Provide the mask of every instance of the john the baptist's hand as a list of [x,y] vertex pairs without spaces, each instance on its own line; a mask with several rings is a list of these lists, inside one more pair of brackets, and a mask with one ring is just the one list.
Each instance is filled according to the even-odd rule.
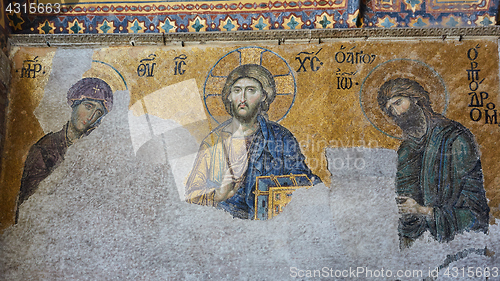
[[422,214],[428,216],[433,216],[433,208],[431,207],[426,207],[419,204],[412,198],[404,196],[398,196],[397,198],[398,206],[399,212],[403,214]]

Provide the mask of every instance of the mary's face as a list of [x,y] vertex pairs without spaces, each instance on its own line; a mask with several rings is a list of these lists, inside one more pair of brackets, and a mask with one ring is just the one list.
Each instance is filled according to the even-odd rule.
[[103,106],[101,102],[95,101],[87,100],[82,102],[78,105],[73,108],[71,119],[72,124],[75,129],[79,132],[83,134],[102,116],[103,116],[105,111]]
[[265,100],[265,95],[263,92],[261,84],[256,80],[252,78],[240,78],[232,85],[230,94],[229,94],[228,98],[231,103],[232,110],[235,118],[240,118],[246,120],[252,119],[258,112],[261,102]]

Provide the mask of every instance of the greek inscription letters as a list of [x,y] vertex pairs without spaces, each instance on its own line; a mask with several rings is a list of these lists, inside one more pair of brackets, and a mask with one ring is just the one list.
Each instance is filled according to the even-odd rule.
[[498,124],[497,117],[497,110],[495,110],[496,105],[493,103],[491,102],[486,105],[487,110],[485,110],[485,123],[488,124]]
[[362,64],[372,64],[376,58],[376,54],[365,54],[364,51],[355,51],[353,50],[357,47],[355,46],[353,47],[347,51],[344,50],[348,49],[343,45],[342,45],[339,51],[335,53],[335,61],[338,63]]
[[181,55],[174,58],[175,65],[174,70],[174,75],[182,75],[187,71],[182,67],[187,65],[185,61],[187,58],[188,57],[184,54],[181,54]]
[[30,60],[24,60],[23,63],[21,71],[21,78],[36,78],[37,73],[41,72],[42,68],[41,64],[38,61],[38,56],[36,56],[36,57]]
[[[351,72],[347,72],[343,71],[339,68],[338,67],[336,73],[337,79],[337,89],[342,90],[350,90],[353,84],[352,77],[353,76],[357,73],[357,71]],[[355,82],[356,86],[360,83]]]
[[[323,64],[317,55],[319,54],[322,49],[322,48],[315,52],[302,52],[298,53],[295,59],[299,61],[300,65],[297,71],[298,72],[305,72],[309,69],[314,72],[318,71],[321,67]],[[307,64],[305,63],[310,62]]]
[[139,77],[145,77],[143,76],[150,77],[154,77],[154,68],[156,64],[157,63],[153,62],[155,60],[156,56],[155,54],[150,54],[147,58],[140,60],[140,63],[137,69],[137,73]]
[[468,94],[471,95],[471,101],[469,105],[469,107],[483,107],[484,101],[484,100],[488,98],[488,96],[489,96],[487,92],[480,92],[479,94],[475,92],[472,92]]
[[[470,92],[468,94],[470,97],[470,102],[468,107],[473,107],[470,111],[469,115],[471,120],[477,122],[484,118],[485,124],[498,124],[498,120],[497,114],[496,105],[492,102],[487,103],[489,96],[488,92],[482,91],[478,91],[484,79],[480,79],[480,71],[479,63],[475,60],[478,58],[480,46],[476,45],[474,48],[470,48],[467,52],[467,56],[470,62],[470,68],[466,70],[469,83],[469,88]],[[486,103],[486,109],[484,109],[485,103]]]

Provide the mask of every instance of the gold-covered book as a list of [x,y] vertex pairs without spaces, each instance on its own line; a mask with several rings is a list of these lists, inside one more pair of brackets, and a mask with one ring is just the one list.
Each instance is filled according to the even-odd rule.
[[305,187],[308,188],[314,185],[307,175],[303,174],[292,174],[288,175],[281,175],[277,176],[273,175],[267,176],[260,176],[256,178],[255,203],[255,207],[254,220],[265,220],[270,219],[282,212],[284,207],[291,201],[292,193],[297,189]]

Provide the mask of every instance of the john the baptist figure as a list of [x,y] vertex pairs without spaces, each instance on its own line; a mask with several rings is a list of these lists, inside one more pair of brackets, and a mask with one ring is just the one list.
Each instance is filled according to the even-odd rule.
[[378,102],[382,110],[391,117],[402,130],[404,139],[398,150],[398,161],[396,183],[399,210],[402,215],[399,222],[399,232],[401,248],[409,247],[413,241],[427,231],[439,242],[452,241],[457,233],[472,230],[486,233],[488,229],[489,209],[485,193],[479,150],[473,134],[464,126],[433,111],[427,91],[416,81],[405,78],[398,78],[385,82],[378,92]]

